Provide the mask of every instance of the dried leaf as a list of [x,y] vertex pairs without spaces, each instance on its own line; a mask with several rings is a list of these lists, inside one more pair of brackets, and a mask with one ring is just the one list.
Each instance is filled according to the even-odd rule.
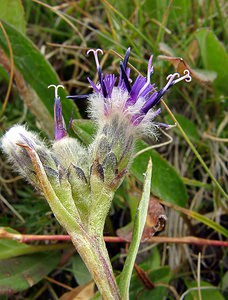
[[184,70],[188,69],[190,72],[192,77],[198,81],[202,82],[203,83],[210,82],[214,81],[217,76],[216,72],[201,70],[197,70],[190,67],[182,58],[178,57],[174,57],[162,55],[158,56],[159,59],[167,61],[171,63],[174,67],[178,73],[183,74]]
[[[142,243],[145,242],[153,236],[157,232],[164,230],[167,218],[163,207],[158,201],[155,197],[151,197],[148,208],[148,210],[145,227],[144,228],[141,240]],[[133,224],[129,222],[129,224],[117,230],[117,235],[127,241],[130,242],[132,237]]]
[[164,230],[167,218],[165,214],[165,212],[163,206],[159,203],[157,199],[153,197],[151,197],[149,204],[147,217],[145,226],[142,237],[141,242],[145,242],[157,232],[163,231]]
[[94,292],[94,282],[90,282],[84,285],[79,286],[71,291],[66,293],[61,296],[60,300],[89,300],[93,297],[95,293]]

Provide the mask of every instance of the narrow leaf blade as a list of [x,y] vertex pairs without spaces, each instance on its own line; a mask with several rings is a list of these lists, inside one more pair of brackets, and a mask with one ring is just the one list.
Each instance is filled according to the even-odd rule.
[[123,300],[129,299],[129,290],[131,277],[134,266],[135,261],[140,243],[144,227],[146,220],[148,208],[150,197],[150,189],[152,173],[152,162],[150,159],[147,168],[142,197],[140,202],[138,208],[135,218],[132,239],[127,258],[122,272],[120,276],[120,282],[119,286],[121,295]]

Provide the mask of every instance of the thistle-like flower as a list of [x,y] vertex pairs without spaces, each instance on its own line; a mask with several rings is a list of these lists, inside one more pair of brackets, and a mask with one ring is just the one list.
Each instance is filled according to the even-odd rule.
[[[161,90],[157,91],[154,84],[151,83],[151,77],[154,71],[153,72],[152,60],[153,56],[150,57],[148,64],[147,75],[146,77],[139,75],[133,83],[130,77],[130,68],[127,66],[130,53],[130,48],[128,48],[125,55],[124,60],[120,62],[120,72],[119,79],[113,74],[107,74],[103,75],[99,62],[98,57],[99,52],[103,53],[101,49],[94,50],[90,49],[87,53],[88,55],[91,51],[94,55],[99,81],[97,85],[88,78],[90,84],[94,91],[91,95],[88,96],[89,104],[89,111],[91,116],[98,124],[102,124],[105,122],[110,122],[111,119],[117,117],[127,122],[129,130],[141,134],[153,134],[156,127],[168,127],[168,125],[161,123],[153,122],[154,118],[161,112],[161,109],[155,109],[156,106],[167,91],[171,87],[182,80],[190,83],[191,79],[189,70],[184,70],[184,76],[180,77],[179,73],[170,74],[167,78],[168,82]],[[72,99],[83,96],[68,96]]]
[[[130,53],[130,48],[128,48],[124,58],[120,63],[120,74],[118,79],[114,74],[107,74],[103,75],[99,62],[98,55],[99,52],[103,53],[101,49],[94,50],[90,49],[87,53],[88,55],[91,51],[94,55],[98,76],[98,83],[95,83],[88,78],[89,83],[93,89],[93,93],[87,96],[89,104],[89,112],[91,117],[98,126],[98,132],[94,141],[90,148],[94,160],[101,165],[102,173],[104,173],[112,166],[113,172],[110,177],[110,169],[109,176],[104,176],[108,184],[115,189],[122,180],[122,177],[129,166],[133,152],[134,144],[136,138],[144,135],[156,136],[159,127],[170,128],[167,124],[156,122],[153,120],[161,113],[161,108],[155,108],[167,90],[182,80],[189,82],[191,81],[189,70],[185,70],[182,77],[177,73],[172,74],[167,77],[168,82],[163,88],[157,91],[154,84],[150,83],[153,72],[152,60],[153,56],[149,58],[147,73],[146,77],[139,75],[134,82],[130,77],[130,69],[128,66],[128,61]],[[77,99],[83,96],[70,96],[67,98]]]

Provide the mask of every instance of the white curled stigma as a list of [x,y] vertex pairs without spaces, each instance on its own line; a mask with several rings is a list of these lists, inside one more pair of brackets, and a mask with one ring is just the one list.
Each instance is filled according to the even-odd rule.
[[[190,74],[190,71],[187,69],[184,70],[184,75],[180,77],[180,74],[178,73],[171,74],[167,76],[167,80],[169,80],[167,84],[175,84],[183,80],[185,80],[185,82],[191,82],[192,78]],[[173,78],[177,77],[177,79],[176,80]]]
[[58,90],[59,88],[63,88],[64,90],[64,86],[62,85],[57,85],[57,86],[53,84],[52,84],[48,86],[48,88],[53,87],[55,88],[55,97],[56,99],[59,98],[58,94]]
[[98,58],[98,52],[100,52],[103,56],[103,52],[102,49],[99,48],[95,50],[94,49],[90,49],[85,53],[88,55],[92,52],[94,56],[97,69],[101,68],[100,67],[100,66]]

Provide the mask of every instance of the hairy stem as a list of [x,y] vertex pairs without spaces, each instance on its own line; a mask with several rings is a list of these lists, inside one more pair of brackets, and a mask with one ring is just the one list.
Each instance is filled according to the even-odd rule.
[[119,290],[115,279],[110,261],[103,239],[97,239],[85,233],[83,235],[79,236],[73,233],[70,233],[72,241],[87,267],[91,274],[101,294],[103,300],[120,300]]

